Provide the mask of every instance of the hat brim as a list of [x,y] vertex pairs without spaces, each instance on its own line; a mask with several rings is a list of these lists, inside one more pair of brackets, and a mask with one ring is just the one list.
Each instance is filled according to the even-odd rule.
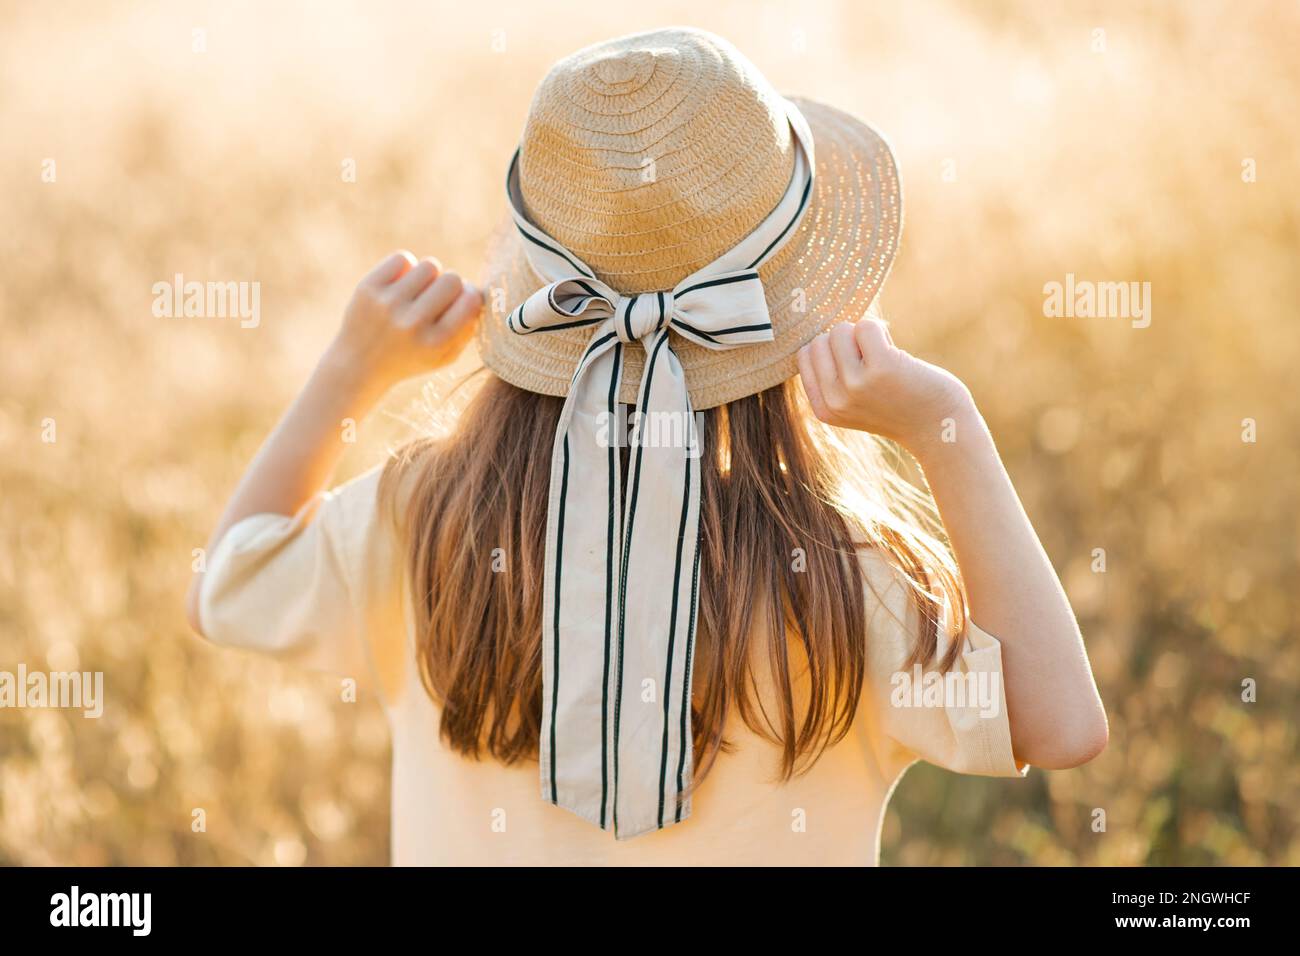
[[[882,287],[897,253],[902,223],[902,197],[896,162],[887,141],[869,125],[839,110],[809,100],[791,97],[806,117],[814,138],[816,171],[810,205],[794,235],[774,257],[759,268],[775,333],[774,341],[727,350],[710,350],[676,336],[671,343],[684,371],[693,407],[701,411],[765,390],[797,374],[795,352],[827,328],[841,320],[855,321],[865,314]],[[485,308],[478,332],[478,346],[484,363],[503,379],[526,390],[557,396],[567,395],[575,366],[590,338],[589,328],[530,335],[515,335],[504,324],[508,312],[545,283],[531,270],[521,238],[508,215],[492,237],[483,277]],[[627,349],[619,401],[635,403],[644,361],[643,350]]]

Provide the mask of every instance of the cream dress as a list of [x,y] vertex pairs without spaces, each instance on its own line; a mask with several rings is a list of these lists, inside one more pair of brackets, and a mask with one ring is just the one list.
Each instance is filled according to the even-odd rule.
[[438,733],[439,707],[422,685],[416,665],[403,549],[377,510],[378,468],[316,499],[294,517],[266,514],[247,517],[229,530],[210,557],[201,590],[200,616],[204,635],[216,644],[250,649],[356,680],[382,699],[392,733],[391,859],[398,865],[876,865],[885,803],[904,770],[918,758],[959,773],[1019,777],[1029,770],[1012,755],[998,640],[971,624],[955,672],[987,689],[978,699],[924,699],[898,683],[918,622],[903,587],[881,556],[865,551],[869,645],[867,685],[849,736],[826,752],[808,773],[785,783],[776,780],[779,751],[735,719],[726,732],[738,750],[721,755],[693,798],[693,816],[680,824],[624,842],[542,799],[536,761],[508,768],[490,760],[473,761],[445,748]]

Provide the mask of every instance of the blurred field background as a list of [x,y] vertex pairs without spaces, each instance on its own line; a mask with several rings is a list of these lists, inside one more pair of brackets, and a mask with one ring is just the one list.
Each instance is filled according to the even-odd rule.
[[[1294,116],[1300,88],[1300,7],[1293,3],[834,3],[500,4],[496,3],[0,3],[0,669],[104,670],[107,702],[102,720],[58,710],[0,710],[0,864],[379,864],[388,861],[388,740],[378,704],[339,702],[336,683],[201,643],[189,634],[180,607],[192,560],[241,470],[328,340],[356,279],[387,250],[404,246],[474,276],[489,232],[503,212],[502,179],[534,86],[552,60],[597,39],[677,22],[708,28],[732,39],[782,90],[820,98],[868,118],[891,138],[903,166],[906,230],[883,304],[900,344],[951,368],[972,386],[1079,614],[1113,727],[1109,751],[1087,768],[1014,781],[962,778],[918,765],[898,787],[885,825],[885,864],[1300,864],[1297,717],[1300,710],[1299,551],[1300,149]],[[236,319],[155,319],[151,286],[178,273],[196,280],[261,282],[261,326],[243,330]],[[1122,319],[1045,318],[1042,286],[1070,274],[1093,281],[1150,281],[1154,321],[1141,330]],[[412,386],[364,425],[339,479],[365,469],[404,434]],[[1258,702],[1242,702],[1242,680],[1257,681]],[[1242,442],[1244,418],[1257,421],[1258,441]],[[206,811],[207,832],[191,832],[193,809]],[[1091,570],[1095,548],[1106,549],[1106,573]],[[41,441],[44,420],[54,419],[57,441]],[[1106,811],[1106,832],[1093,832],[1094,809]]]

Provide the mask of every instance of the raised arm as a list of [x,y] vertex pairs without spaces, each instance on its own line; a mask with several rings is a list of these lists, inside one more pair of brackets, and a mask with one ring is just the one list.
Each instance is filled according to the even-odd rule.
[[856,323],[841,323],[803,348],[798,357],[801,378],[814,412],[829,424],[872,432],[898,442],[916,457],[931,488],[965,583],[972,620],[1001,641],[1008,713],[1015,756],[1020,760],[1045,769],[1064,769],[1087,762],[1103,750],[1108,738],[1107,721],[1073,611],[1001,461],[991,435],[967,388],[952,374],[895,347],[885,323],[869,316]]
[[[443,273],[436,259],[417,260],[411,253],[402,251],[387,256],[359,284],[345,312],[342,326],[308,381],[252,461],[228,503],[206,545],[210,554],[230,527],[254,514],[292,515],[323,489],[343,453],[342,426],[345,419],[361,420],[394,383],[433,370],[453,360],[469,340],[482,303],[480,293],[453,273]],[[199,597],[203,575],[195,574],[186,598],[186,615],[192,627],[200,632]]]

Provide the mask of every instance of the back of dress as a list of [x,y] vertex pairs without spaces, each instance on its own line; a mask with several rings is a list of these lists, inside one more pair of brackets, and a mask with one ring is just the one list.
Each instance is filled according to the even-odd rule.
[[[1012,756],[998,641],[970,623],[957,665],[948,677],[904,669],[920,623],[902,582],[884,558],[872,551],[861,552],[867,591],[867,673],[851,731],[803,773],[782,782],[780,748],[731,714],[724,736],[735,746],[720,755],[694,795],[692,816],[675,826],[625,842],[541,798],[536,759],[507,767],[489,758],[475,761],[445,747],[439,733],[440,709],[419,678],[403,543],[381,513],[378,498],[380,468],[317,498],[294,518],[267,514],[248,517],[229,530],[209,560],[199,607],[205,636],[216,643],[250,649],[354,680],[383,702],[392,732],[392,861],[399,865],[875,865],[884,807],[895,781],[918,758],[960,773],[1021,777],[1028,769]],[[753,656],[757,698],[765,704],[777,698],[765,653]],[[797,708],[808,676],[800,643],[790,639],[790,673]]]

